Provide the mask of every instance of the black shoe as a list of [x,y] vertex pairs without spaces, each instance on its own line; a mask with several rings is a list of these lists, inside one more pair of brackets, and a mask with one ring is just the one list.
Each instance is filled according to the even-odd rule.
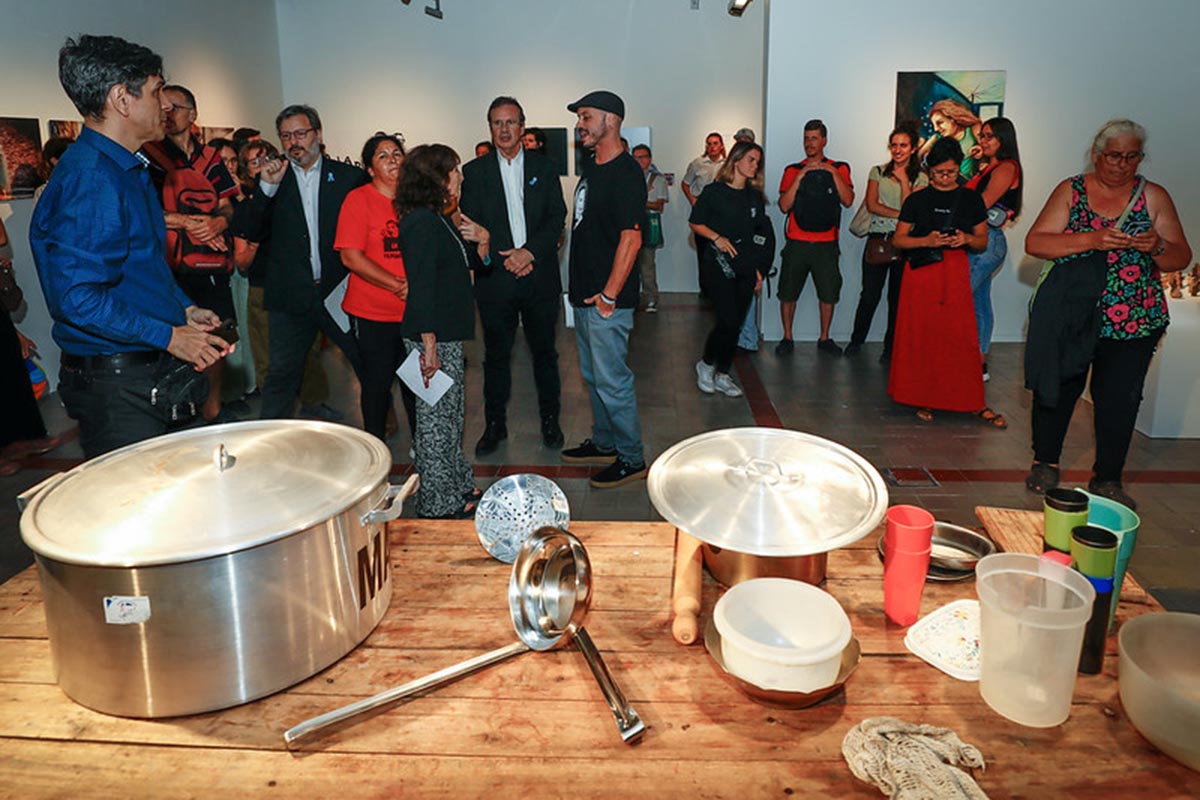
[[1088,483],[1088,492],[1124,505],[1132,511],[1136,511],[1137,503],[1124,490],[1121,481],[1102,481],[1092,478]]
[[774,352],[778,356],[790,355],[794,349],[794,342],[790,339],[782,339],[776,346]]
[[850,342],[843,351],[844,356],[851,356],[858,355],[862,350],[862,343]]
[[492,421],[487,423],[485,431],[478,441],[475,447],[475,454],[478,456],[485,456],[495,451],[500,443],[507,438],[507,432],[505,423]]
[[835,343],[832,339],[822,339],[817,342],[817,348],[819,352],[836,357],[843,356],[842,348]]
[[1060,472],[1059,468],[1044,463],[1034,462],[1031,467],[1029,474],[1025,478],[1026,489],[1040,494],[1044,494],[1059,485],[1060,479]]
[[575,447],[561,451],[561,460],[572,463],[585,463],[605,465],[610,465],[617,461],[617,454],[615,450],[603,450],[599,448],[589,439],[585,439],[581,444]]
[[549,448],[560,448],[564,443],[564,436],[558,421],[557,417],[544,417],[541,422],[541,432],[544,445]]
[[593,476],[590,480],[590,485],[597,488],[610,488],[622,485],[626,483],[645,478],[647,474],[647,467],[645,463],[632,464],[618,457],[613,463]]

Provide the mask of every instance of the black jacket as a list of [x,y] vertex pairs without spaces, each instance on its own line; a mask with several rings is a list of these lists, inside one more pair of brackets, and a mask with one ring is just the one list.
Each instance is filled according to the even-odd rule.
[[419,341],[422,333],[434,333],[438,341],[454,342],[473,339],[475,316],[470,273],[482,267],[474,244],[463,241],[450,219],[425,208],[418,208],[405,215],[399,226],[400,243],[408,282],[408,294],[402,333],[406,339]]

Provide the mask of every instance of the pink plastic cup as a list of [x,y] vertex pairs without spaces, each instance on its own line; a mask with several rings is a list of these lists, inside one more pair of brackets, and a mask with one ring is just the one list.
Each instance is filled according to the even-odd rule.
[[930,513],[918,507],[901,505],[890,508],[886,516],[884,573],[884,604],[887,617],[901,626],[911,626],[919,617],[921,599],[929,566],[934,519]]

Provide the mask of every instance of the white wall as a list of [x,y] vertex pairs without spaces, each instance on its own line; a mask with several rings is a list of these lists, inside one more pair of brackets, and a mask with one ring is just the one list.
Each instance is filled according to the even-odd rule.
[[[285,101],[312,103],[320,112],[330,153],[357,155],[363,141],[376,130],[403,131],[409,144],[438,141],[451,145],[466,159],[473,157],[473,143],[489,138],[485,115],[490,99],[505,93],[520,99],[530,126],[573,127],[576,118],[565,107],[591,89],[609,88],[625,100],[628,126],[651,126],[655,164],[681,179],[687,163],[701,152],[706,133],[721,130],[732,144],[732,132],[746,125],[761,133],[764,3],[754,3],[740,20],[727,15],[727,0],[703,0],[701,11],[691,11],[689,0],[605,0],[589,3],[559,0],[508,0],[492,2],[444,1],[442,21],[425,15],[423,0],[404,6],[396,0],[358,0],[339,4],[320,0],[276,0]],[[657,258],[660,289],[696,291],[695,254],[687,238],[688,203],[676,183],[665,211],[666,247]],[[574,175],[563,181],[568,200],[575,184]]]
[[[806,119],[822,117],[831,131],[827,153],[852,165],[857,191],[855,205],[842,217],[846,224],[864,193],[869,166],[886,160],[885,141],[894,121],[896,71],[963,69],[1007,69],[1005,112],[1017,128],[1025,178],[1025,213],[1008,235],[1010,256],[993,284],[997,341],[1022,341],[1031,276],[1037,266],[1023,253],[1023,238],[1056,182],[1083,169],[1087,147],[1099,126],[1110,117],[1129,116],[1142,123],[1150,133],[1143,173],[1169,189],[1194,248],[1200,245],[1200,164],[1196,157],[1196,87],[1200,71],[1194,52],[1200,25],[1200,4],[1193,0],[1159,0],[1133,5],[1117,0],[1014,0],[946,13],[927,5],[927,13],[913,13],[884,0],[862,0],[852,3],[817,3],[777,0],[768,5],[766,119],[767,182],[774,190],[785,165],[804,157],[799,139]],[[849,336],[860,286],[862,241],[842,231],[842,267],[845,283],[833,326],[834,338],[844,342]],[[797,310],[797,339],[817,338],[817,304],[812,288],[807,287]],[[775,300],[764,309],[765,336],[776,339],[782,334]],[[881,340],[885,313],[879,308],[872,337]]]
[[[49,119],[80,119],[58,82],[57,53],[67,37],[84,33],[117,35],[148,47],[163,56],[167,79],[188,86],[197,96],[200,125],[252,126],[270,131],[282,98],[274,4],[268,0],[206,0],[202,3],[155,0],[0,0],[0,115],[41,119],[43,141],[47,134],[44,122]],[[39,344],[43,365],[53,384],[57,382],[58,352],[50,336],[50,324],[27,242],[33,203],[29,199],[0,204],[0,214],[13,242],[15,268],[29,305],[26,317],[17,321],[21,330]]]

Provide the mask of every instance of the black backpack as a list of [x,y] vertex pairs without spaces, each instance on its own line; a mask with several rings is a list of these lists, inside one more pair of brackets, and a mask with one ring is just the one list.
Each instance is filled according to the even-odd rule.
[[[810,232],[822,232],[839,226],[842,206],[832,174],[825,170],[817,170],[804,175],[797,190],[791,213],[799,229]],[[798,169],[803,167],[803,162],[791,165]],[[840,162],[831,162],[835,169],[840,166]]]

